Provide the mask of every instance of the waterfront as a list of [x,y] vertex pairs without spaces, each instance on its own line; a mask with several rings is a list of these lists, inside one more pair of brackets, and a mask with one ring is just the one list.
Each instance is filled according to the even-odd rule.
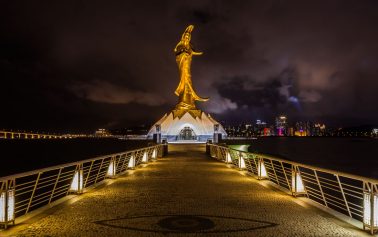
[[[281,158],[315,166],[342,171],[367,177],[378,178],[378,170],[374,167],[378,167],[378,139],[364,138],[330,138],[310,137],[306,138],[286,137],[262,137],[255,140],[248,141],[251,145],[248,151],[270,154]],[[142,147],[150,142],[145,140],[140,141],[130,140],[106,139],[71,139],[69,140],[0,140],[1,158],[1,163],[0,176],[8,175],[60,164],[81,160]],[[246,141],[234,141],[244,145]]]
[[1,162],[0,177],[41,168],[77,161],[96,157],[97,156],[106,155],[144,147],[152,141],[142,140],[130,140],[108,139],[107,138],[97,139],[76,139],[40,140],[35,139],[33,140],[29,139],[0,140],[0,156]]
[[334,137],[330,138],[318,137],[308,137],[304,138],[294,137],[261,137],[255,140],[251,140],[249,150],[251,152],[263,153],[273,155],[285,159],[319,167],[336,170],[367,177],[378,178],[378,161],[377,157],[378,151],[378,139],[366,138],[346,138]]

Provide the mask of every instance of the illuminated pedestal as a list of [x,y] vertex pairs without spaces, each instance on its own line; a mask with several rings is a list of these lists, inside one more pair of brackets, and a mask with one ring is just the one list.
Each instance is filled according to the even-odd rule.
[[6,229],[8,224],[10,223],[14,224],[15,217],[14,212],[15,200],[14,202],[15,191],[13,190],[6,190],[0,192],[0,224],[4,225],[5,229]]
[[128,165],[129,170],[130,169],[134,169],[135,167],[135,156],[133,155],[131,155]]
[[75,171],[74,175],[69,191],[77,194],[81,194],[83,191],[83,170],[81,169],[79,169]]
[[145,151],[142,158],[142,163],[147,163],[148,161],[148,156],[146,151]]
[[369,228],[372,235],[378,228],[378,193],[364,192],[363,198],[364,202],[364,208],[363,223],[364,229]]
[[225,162],[228,163],[232,163],[232,160],[230,152],[226,152],[226,157]]
[[246,168],[245,161],[242,153],[240,151],[239,153],[239,169],[241,169],[241,170]]
[[263,159],[259,159],[258,162],[257,168],[258,174],[258,178],[259,180],[268,178],[267,172],[265,166]]
[[297,196],[302,194],[306,194],[306,191],[302,180],[301,175],[298,169],[298,167],[293,167],[292,174],[292,185],[291,189],[292,193],[293,196]]
[[105,175],[109,178],[113,178],[116,174],[116,160],[113,158],[112,158],[109,164],[108,170],[107,171],[107,175]]

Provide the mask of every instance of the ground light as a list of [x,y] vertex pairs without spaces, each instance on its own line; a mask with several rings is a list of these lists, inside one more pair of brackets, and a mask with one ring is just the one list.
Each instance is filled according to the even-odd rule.
[[143,155],[142,160],[143,163],[147,163],[148,161],[148,156],[146,150]]
[[69,191],[72,192],[79,194],[83,192],[83,171],[81,168],[76,170],[71,184],[70,189]]
[[244,158],[242,153],[240,151],[239,154],[239,169],[245,169],[246,167]]
[[377,193],[369,192],[364,192],[363,198],[364,202],[364,206],[363,225],[364,229],[369,228],[372,235],[377,228],[378,230],[378,195]]
[[128,165],[128,168],[133,169],[135,168],[135,156],[133,155],[131,155]]
[[227,151],[226,154],[226,163],[232,163],[232,160],[230,152]]
[[112,158],[109,165],[107,173],[107,177],[114,177],[116,173],[116,160],[113,158]]
[[258,179],[264,179],[268,177],[267,173],[263,159],[259,159],[258,162],[258,167],[257,165],[258,173]]
[[157,152],[156,147],[154,150],[153,148],[152,159],[156,159],[157,157]]
[[12,190],[8,190],[2,191],[0,193],[0,224],[3,224],[7,229],[7,226],[11,221],[14,225],[14,218],[15,220],[14,211],[14,203],[15,205],[14,196],[15,192],[12,188]]
[[292,188],[291,186],[292,195],[295,196],[302,194],[306,194],[305,188],[302,180],[301,175],[299,171],[298,167],[294,166],[292,170]]

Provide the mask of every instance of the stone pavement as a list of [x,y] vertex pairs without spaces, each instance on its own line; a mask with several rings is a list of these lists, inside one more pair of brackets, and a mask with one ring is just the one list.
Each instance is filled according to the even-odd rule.
[[224,164],[206,157],[204,145],[169,145],[169,155],[118,178],[113,183],[102,188],[90,191],[82,195],[78,201],[58,208],[34,223],[25,226],[14,236],[356,236],[365,234],[349,224],[339,221],[328,214],[312,207],[304,207],[294,202],[294,198],[277,190],[270,189],[259,184],[257,180],[247,176],[243,176],[238,170],[229,168]]

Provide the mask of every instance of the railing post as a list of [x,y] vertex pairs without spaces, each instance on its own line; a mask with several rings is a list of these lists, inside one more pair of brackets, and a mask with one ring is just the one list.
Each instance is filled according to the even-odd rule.
[[211,156],[210,151],[210,146],[208,141],[206,144],[206,152],[207,156]]
[[59,171],[58,175],[54,184],[54,186],[51,194],[49,199],[49,203],[51,203],[51,201],[54,195],[56,187],[59,181],[62,169],[61,167],[59,170]]
[[77,194],[82,194],[83,192],[83,164],[78,164],[74,173],[74,174],[71,185],[69,191],[70,192]]
[[341,193],[343,197],[345,205],[347,209],[349,216],[352,217],[352,215],[349,207],[348,202],[345,195],[342,185],[340,181],[340,179],[338,175],[335,175],[337,179]]
[[39,181],[39,179],[42,173],[41,172],[39,173],[38,174],[33,190],[31,196],[29,200],[28,207],[27,205],[26,212],[24,213],[28,213],[30,207],[33,199],[34,197],[35,192]]
[[157,146],[155,147],[153,147],[152,156],[151,154],[151,159],[155,160],[156,158],[157,160],[158,154],[158,150]]
[[130,169],[134,169],[135,167],[135,153],[134,152],[132,153],[131,154],[128,164],[128,168]]
[[167,156],[169,151],[168,150],[168,144],[166,140],[164,140],[163,145],[163,153],[161,157]]
[[270,160],[271,165],[273,172],[274,173],[277,184],[280,185],[280,183],[276,173],[274,165],[272,160]]
[[258,180],[260,180],[268,178],[268,176],[265,166],[264,162],[262,158],[258,158],[258,164],[257,168],[258,174]]
[[106,176],[108,178],[114,178],[116,174],[116,168],[117,170],[116,164],[116,160],[114,156],[112,157],[111,158],[108,168]]
[[143,153],[142,162],[143,163],[148,163],[148,151],[145,150]]
[[231,152],[230,154],[230,149],[228,148],[226,152],[226,156],[225,163],[232,163]]
[[6,230],[9,224],[10,223],[15,224],[15,216],[14,212],[15,208],[15,180],[7,180],[3,182],[0,188],[0,222],[4,227]]
[[241,170],[245,169],[246,165],[245,167],[245,162],[242,152],[239,151],[239,160],[238,165],[239,163],[239,169]]
[[367,226],[370,230],[370,233],[373,235],[376,229],[378,229],[378,199],[377,188],[375,184],[371,183],[365,183],[364,181],[364,188],[363,186],[364,191],[363,200],[364,204],[363,221],[363,227],[365,230]]
[[325,197],[321,184],[319,178],[317,174],[317,172],[318,171],[314,170],[315,177],[317,181],[318,186],[322,196],[324,203],[325,206],[328,207],[328,204]]
[[296,166],[292,165],[292,184],[291,191],[293,196],[295,197],[302,194],[306,194],[306,191],[303,183],[302,178],[300,174],[298,166]]

